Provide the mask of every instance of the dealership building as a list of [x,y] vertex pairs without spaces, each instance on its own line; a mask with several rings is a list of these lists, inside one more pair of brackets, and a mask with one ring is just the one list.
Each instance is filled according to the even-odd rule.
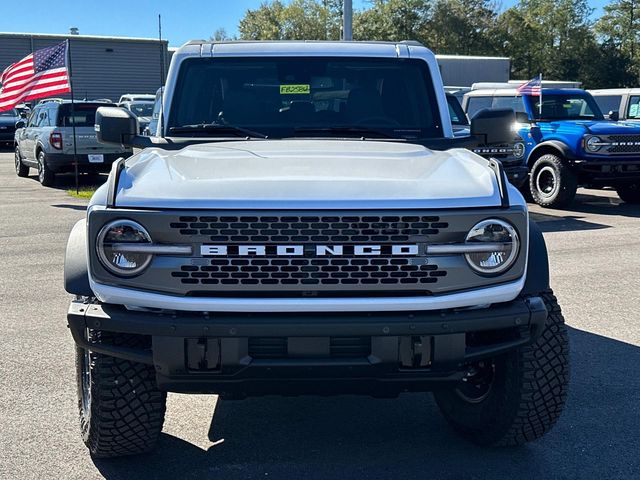
[[169,63],[168,42],[146,38],[112,37],[69,34],[65,35],[20,33],[0,33],[0,72],[12,63],[16,62],[36,50],[58,44],[69,38],[74,92],[75,99],[88,99],[107,98],[116,102],[123,93],[147,93],[154,94],[161,84]]
[[[36,50],[70,40],[74,94],[77,99],[89,99],[108,98],[116,102],[123,93],[154,93],[161,85],[162,79],[166,73],[170,59],[176,49],[168,47],[167,41],[147,38],[113,37],[71,34],[62,35],[27,33],[0,33],[0,72],[10,65]],[[469,87],[475,82],[505,82],[509,80],[510,68],[510,59],[501,57],[484,57],[445,55],[436,55],[437,60],[445,86]]]

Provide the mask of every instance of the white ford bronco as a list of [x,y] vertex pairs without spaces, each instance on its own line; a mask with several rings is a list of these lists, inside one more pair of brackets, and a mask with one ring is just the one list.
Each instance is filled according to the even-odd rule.
[[116,161],[106,183],[92,197],[85,217],[71,231],[65,263],[65,288],[73,297],[67,320],[77,348],[77,379],[82,437],[94,457],[113,457],[152,450],[162,430],[167,392],[213,393],[231,399],[257,395],[358,394],[387,397],[406,392],[432,392],[445,418],[460,434],[480,445],[516,445],[539,438],[554,425],[564,406],[569,375],[567,330],[549,283],[547,255],[541,231],[529,219],[525,200],[507,180],[500,162],[469,152],[475,144],[509,142],[515,117],[511,110],[483,111],[473,118],[470,138],[454,138],[439,70],[433,54],[418,43],[241,42],[219,43],[196,41],[183,46],[174,55],[166,84],[156,136],[140,137],[134,115],[116,107],[100,107],[95,120],[100,142],[143,149],[138,154]]

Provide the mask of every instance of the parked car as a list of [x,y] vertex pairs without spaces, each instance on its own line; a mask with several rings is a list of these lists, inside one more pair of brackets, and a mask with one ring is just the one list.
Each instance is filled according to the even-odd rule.
[[148,101],[128,101],[120,104],[119,106],[128,110],[135,115],[136,119],[137,119],[140,133],[143,133],[148,126],[150,122],[153,111],[154,106],[154,102]]
[[21,120],[20,113],[15,109],[10,109],[8,110],[0,111],[0,145],[13,146],[16,128],[16,123]]
[[[560,308],[549,286],[547,256],[541,231],[529,217],[524,199],[507,180],[499,162],[481,157],[463,148],[471,139],[454,137],[435,55],[417,42],[230,42],[218,44],[196,40],[180,48],[173,57],[167,84],[166,122],[154,138],[139,136],[133,115],[118,107],[101,107],[95,116],[99,141],[144,149],[133,157],[119,161],[90,201],[86,217],[72,229],[65,258],[65,288],[74,296],[66,319],[77,348],[77,391],[83,440],[94,457],[111,457],[153,450],[163,428],[167,392],[216,393],[228,399],[265,395],[357,393],[378,396],[396,396],[405,391],[432,391],[446,420],[467,439],[482,445],[518,445],[545,435],[560,416],[568,391],[568,336]],[[470,128],[493,144],[511,140],[515,114],[511,111],[475,115]]]
[[57,97],[49,97],[51,98],[47,98],[39,100],[36,105],[45,104],[43,103],[48,103],[52,102],[61,103],[65,101],[63,98]]
[[25,103],[21,103],[21,104],[16,105],[15,109],[18,111],[20,117],[23,118],[28,118],[31,112],[31,108],[30,104]]
[[124,102],[149,101],[153,102],[156,96],[152,94],[133,94],[129,93],[121,96],[118,102],[120,104]]
[[[516,187],[521,188],[526,182],[528,178],[528,169],[524,162],[524,146],[523,139],[518,135],[514,133],[513,141],[508,143],[495,145],[482,145],[471,148],[473,152],[488,158],[495,158],[501,161],[508,179]],[[447,92],[446,97],[454,135],[458,137],[470,136],[470,123],[457,97],[453,94]]]
[[90,102],[77,102],[72,106],[70,101],[40,103],[36,106],[27,121],[21,119],[17,124],[17,129],[15,133],[15,167],[17,175],[23,177],[28,176],[30,168],[37,168],[39,181],[45,186],[54,185],[56,173],[73,171],[75,167],[73,124],[75,122],[77,149],[77,159],[80,172],[108,172],[114,160],[123,156],[130,156],[132,149],[115,146],[109,146],[98,143],[94,127],[97,107],[110,104]]
[[[525,160],[530,171],[529,180],[530,192],[535,202],[544,207],[563,207],[569,205],[574,198],[578,186],[593,188],[614,187],[622,201],[629,203],[640,203],[640,125],[606,120],[593,97],[586,91],[579,89],[542,89],[542,97],[532,96],[522,96],[514,89],[475,90],[466,94],[462,105],[469,116],[485,108],[511,108],[517,112],[519,120],[519,135],[525,139]],[[540,100],[543,106],[540,112]]]
[[143,132],[143,135],[149,136],[153,136],[157,135],[158,125],[161,114],[162,106],[162,96],[164,91],[164,87],[160,87],[157,91],[156,94],[151,118],[149,123]]
[[617,89],[611,89],[589,90],[589,93],[593,96],[601,110],[610,120],[627,120],[636,121],[640,120],[640,88],[619,88]]

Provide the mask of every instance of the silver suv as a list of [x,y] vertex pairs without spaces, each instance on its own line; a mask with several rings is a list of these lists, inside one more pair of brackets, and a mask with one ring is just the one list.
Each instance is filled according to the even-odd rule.
[[132,149],[119,146],[109,146],[98,143],[94,129],[96,109],[109,103],[89,102],[77,102],[73,105],[68,101],[39,103],[34,109],[28,119],[17,122],[15,136],[15,165],[17,176],[27,177],[30,168],[37,168],[39,180],[44,187],[54,185],[56,173],[74,171],[74,149],[73,122],[75,121],[76,131],[78,167],[81,172],[105,172],[109,170],[113,161],[122,156],[127,157],[132,154]]
[[557,421],[566,399],[569,369],[568,338],[560,308],[550,289],[547,255],[541,230],[530,220],[523,196],[508,182],[502,164],[460,147],[510,142],[515,115],[510,109],[479,112],[469,123],[476,137],[454,138],[438,65],[433,53],[418,43],[316,42],[193,42],[175,52],[163,96],[162,126],[153,137],[139,136],[133,113],[113,106],[97,109],[96,129],[99,142],[143,148],[140,153],[115,163],[108,180],[92,197],[85,217],[71,231],[65,259],[65,289],[74,295],[67,318],[76,345],[78,406],[83,440],[94,457],[113,457],[152,450],[162,431],[167,392],[219,394],[228,399],[271,394],[366,394],[381,397],[431,390],[447,422],[473,442],[483,445],[516,445],[541,437]]

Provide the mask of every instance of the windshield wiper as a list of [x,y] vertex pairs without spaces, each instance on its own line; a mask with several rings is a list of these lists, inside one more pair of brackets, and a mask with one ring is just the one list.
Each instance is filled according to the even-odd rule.
[[374,135],[380,138],[391,139],[403,141],[407,139],[404,138],[396,137],[384,131],[366,127],[348,126],[338,126],[320,127],[307,126],[303,127],[298,127],[294,129],[295,134],[304,133],[318,133],[341,134],[352,134],[361,137],[365,137]]
[[245,137],[265,139],[269,137],[265,134],[247,129],[242,127],[224,124],[215,123],[186,125],[175,127],[169,127],[169,133],[204,133],[211,134],[222,133],[233,134]]

